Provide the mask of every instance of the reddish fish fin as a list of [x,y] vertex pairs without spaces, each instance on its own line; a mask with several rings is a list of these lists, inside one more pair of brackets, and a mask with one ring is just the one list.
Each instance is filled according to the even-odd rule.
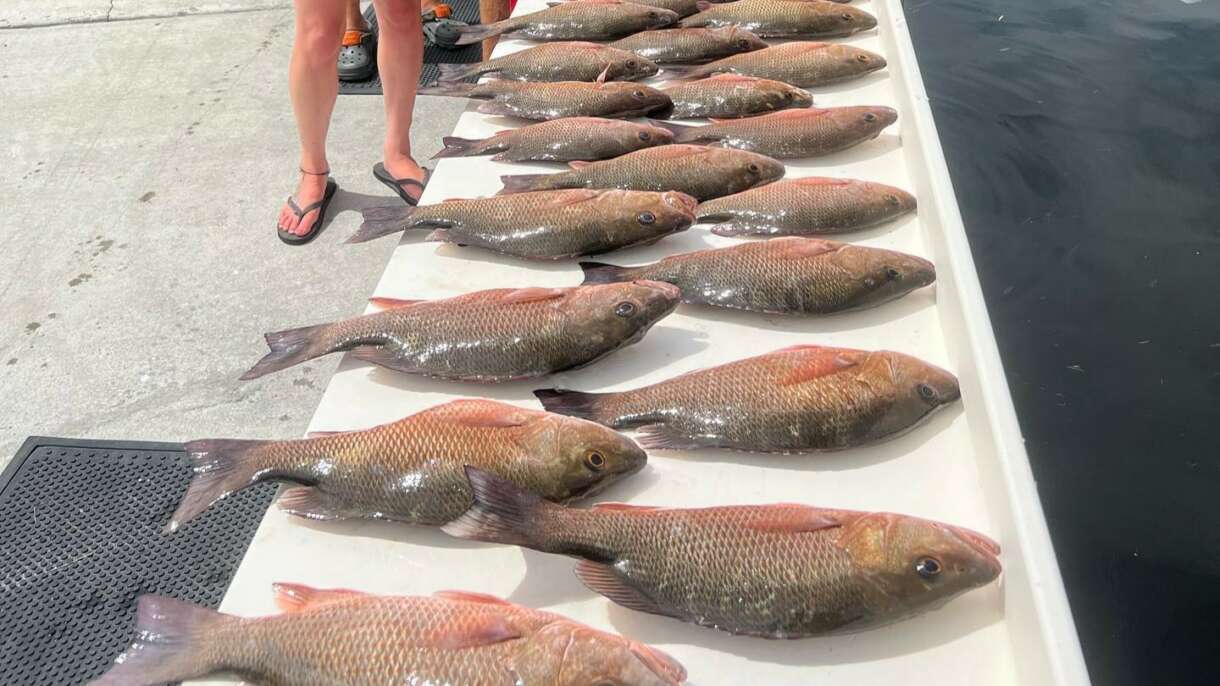
[[449,415],[448,420],[461,425],[474,428],[504,428],[524,426],[537,419],[541,413],[507,404],[483,399],[462,399],[443,404],[425,411],[425,413],[436,412]]
[[277,582],[272,585],[276,606],[285,613],[295,613],[319,605],[341,600],[370,596],[370,594],[355,590],[338,588],[334,589],[320,589],[297,583]]
[[305,438],[309,439],[324,438],[345,433],[351,433],[351,431],[312,431],[307,433]]
[[385,297],[371,297],[368,302],[380,311],[411,306],[425,301],[420,299],[401,299]]
[[672,611],[668,611],[638,590],[627,585],[615,572],[612,566],[587,560],[580,560],[576,566],[576,575],[587,587],[626,608],[642,612],[667,616],[678,617]]
[[698,0],[696,3],[696,8],[701,12],[706,11],[710,9],[714,6],[714,3],[708,0]]
[[504,303],[518,304],[545,301],[563,298],[567,293],[567,289],[554,288],[528,287],[524,288],[516,289],[506,294],[501,298]]
[[581,161],[580,160],[567,162],[569,167],[574,170],[579,170],[589,166],[594,163],[587,161]]
[[208,658],[201,643],[220,626],[236,619],[209,609],[167,597],[144,595],[137,600],[136,638],[108,671],[97,680],[90,682],[90,686],[126,686],[180,681],[209,673],[219,667]]
[[467,602],[469,602],[498,605],[509,607],[515,607],[514,604],[497,596],[481,593],[457,590],[443,590],[432,593],[436,597]]
[[607,79],[611,64],[607,64],[605,68],[601,71],[595,81],[596,83],[601,84],[605,83]]
[[827,177],[806,177],[797,179],[790,180],[788,183],[812,186],[835,185],[850,185],[855,182],[850,179]]
[[804,361],[785,378],[780,381],[780,385],[793,385],[832,375],[860,364],[866,358],[861,356],[860,351],[853,350],[818,346],[798,346],[789,347],[775,352],[789,352],[802,351],[809,354]]
[[845,246],[845,244],[816,238],[785,237],[773,239],[768,243],[772,246],[780,248],[775,256],[781,259],[803,259],[837,251]]
[[844,522],[834,511],[822,510],[798,504],[785,504],[767,506],[765,515],[747,526],[753,530],[776,533],[802,533],[840,527]]
[[359,516],[346,509],[342,503],[338,502],[335,498],[320,491],[316,487],[300,486],[283,490],[276,501],[282,511],[295,516],[318,521],[331,521]]
[[592,505],[591,509],[599,510],[618,511],[651,511],[665,509],[663,506],[652,506],[634,505],[618,502],[600,502]]
[[[439,632],[425,639],[422,644],[442,649],[457,650],[490,645],[519,638],[525,634],[512,625],[506,617],[498,615],[488,615],[463,622],[460,629],[450,629]],[[417,639],[416,645],[421,644]]]

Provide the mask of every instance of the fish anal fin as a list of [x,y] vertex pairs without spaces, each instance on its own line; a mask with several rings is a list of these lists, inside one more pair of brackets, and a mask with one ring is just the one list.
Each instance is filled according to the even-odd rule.
[[330,521],[352,517],[347,510],[337,503],[334,498],[311,486],[297,486],[282,491],[277,501],[279,508],[286,513],[303,518],[319,521]]
[[285,613],[292,613],[299,612],[318,605],[332,602],[360,597],[369,597],[367,593],[349,589],[319,589],[304,584],[279,582],[272,585],[276,605]]
[[654,601],[622,580],[611,566],[587,560],[580,560],[576,566],[576,575],[587,587],[626,608],[642,612],[666,616],[674,616],[674,613],[665,610]]

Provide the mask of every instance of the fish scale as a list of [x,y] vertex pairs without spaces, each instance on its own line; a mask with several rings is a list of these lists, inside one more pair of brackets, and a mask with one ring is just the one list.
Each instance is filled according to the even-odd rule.
[[733,75],[718,75],[710,78],[680,83],[662,90],[673,101],[673,109],[667,113],[670,118],[735,118],[792,108],[806,108],[812,106],[812,98],[807,92],[778,81]]
[[876,27],[876,18],[862,10],[827,0],[736,0],[738,1],[711,5],[706,9],[681,21],[679,25],[685,27],[714,27],[736,26],[750,31],[763,38],[821,38],[846,36]]
[[876,137],[888,126],[897,120],[897,112],[890,108],[879,106],[854,106],[822,109],[788,109],[740,119],[719,120],[703,126],[691,126],[668,123],[660,124],[674,132],[676,143],[696,143],[734,148],[763,154],[777,159],[819,157],[842,151]]
[[837,233],[863,229],[891,221],[916,209],[916,199],[905,191],[888,185],[856,180],[807,177],[800,179],[788,180],[701,203],[696,210],[699,221],[715,223],[711,230],[718,235],[804,235]]
[[860,77],[885,67],[887,62],[881,55],[849,45],[819,42],[796,41],[772,46],[759,50],[731,56],[697,67],[676,70],[678,74],[688,78],[699,78],[718,73],[729,73],[777,80],[802,88],[826,85]]
[[653,264],[630,268],[582,262],[587,283],[639,279],[662,281],[679,286],[684,302],[779,314],[826,314],[880,305],[931,283],[935,277],[934,267],[925,260],[898,252],[815,239],[795,238],[777,238],[772,240],[751,242],[727,248],[706,250],[671,256]]

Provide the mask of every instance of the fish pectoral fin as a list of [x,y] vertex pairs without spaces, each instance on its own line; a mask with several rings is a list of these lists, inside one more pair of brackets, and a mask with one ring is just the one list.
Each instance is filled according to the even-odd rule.
[[704,447],[713,447],[715,443],[714,439],[690,436],[665,424],[652,424],[638,428],[640,435],[638,442],[641,447],[659,449],[694,449]]
[[858,350],[811,345],[795,345],[776,351],[772,354],[783,353],[802,352],[804,359],[788,372],[787,376],[779,380],[779,385],[794,385],[829,376],[859,365],[867,358],[867,353]]
[[493,595],[482,593],[458,590],[443,590],[432,593],[435,597],[466,602],[489,604],[513,607],[513,603]]
[[580,560],[576,567],[576,575],[587,587],[626,608],[642,612],[666,616],[677,616],[671,611],[667,611],[638,590],[629,586],[619,577],[611,566],[587,560]]
[[369,597],[370,594],[355,590],[347,589],[319,589],[303,584],[279,582],[272,585],[276,605],[285,613],[295,613],[321,604],[361,597]]
[[746,526],[757,531],[776,533],[805,533],[843,526],[844,520],[837,512],[830,510],[823,510],[795,503],[774,504],[765,508],[763,516]]
[[490,645],[522,637],[524,633],[510,622],[506,617],[498,615],[487,615],[476,620],[463,622],[458,628],[437,633],[436,635],[415,641],[417,645],[442,649],[455,650]]
[[277,501],[279,508],[288,514],[318,521],[330,521],[351,518],[360,516],[350,512],[334,497],[324,493],[313,487],[301,486],[287,489],[281,493]]
[[562,298],[568,293],[568,289],[558,288],[527,287],[513,290],[505,294],[502,298],[503,303],[518,304],[536,302]]

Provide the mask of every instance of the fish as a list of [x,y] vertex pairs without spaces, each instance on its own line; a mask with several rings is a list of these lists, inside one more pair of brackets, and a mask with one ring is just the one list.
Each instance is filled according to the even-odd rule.
[[877,27],[877,18],[865,11],[838,3],[821,0],[739,0],[733,2],[718,4],[700,1],[699,6],[700,12],[681,20],[677,26],[718,28],[734,26],[748,30],[762,38],[819,38],[844,37]]
[[[645,85],[627,82],[594,82],[567,81],[544,83],[523,82],[508,80],[494,80],[482,83],[446,83],[417,89],[420,94],[487,100],[476,109],[481,113],[517,117],[534,120],[551,120],[566,117],[629,117],[640,116],[672,106],[668,96],[656,89]],[[575,0],[586,3],[591,0]]]
[[443,137],[444,148],[432,158],[442,158],[493,154],[492,159],[496,161],[549,161],[564,162],[608,159],[649,147],[673,143],[673,134],[667,130],[651,125],[612,119],[593,117],[568,117],[501,131],[490,137],[482,139],[469,139],[454,137]]
[[916,198],[904,190],[883,184],[859,180],[819,177],[807,177],[781,181],[765,186],[701,203],[696,211],[699,222],[712,223],[711,232],[723,236],[757,235],[778,236],[794,236],[841,233],[859,230],[890,222],[916,210]]
[[814,101],[808,92],[778,81],[730,74],[719,74],[706,79],[684,82],[662,89],[673,103],[672,109],[663,112],[668,118],[702,118],[725,119],[745,117],[786,109],[811,107]]
[[492,37],[506,34],[538,41],[588,41],[611,40],[641,31],[666,27],[678,23],[679,15],[670,10],[619,0],[574,0],[559,3],[542,10],[515,16],[496,22],[458,27],[459,35],[456,45],[475,43]]
[[772,314],[822,315],[869,308],[889,302],[935,282],[935,268],[930,261],[903,253],[812,238],[786,237],[670,256],[654,263],[635,267],[624,267],[594,262],[580,262],[587,284],[645,279],[672,283],[681,289],[683,302]]
[[686,230],[694,221],[695,198],[676,192],[631,191],[612,189],[572,189],[494,196],[487,198],[449,200],[438,204],[410,207],[398,206],[364,210],[365,222],[349,242],[359,242],[409,229],[433,228],[428,240],[482,248],[526,259],[555,260],[601,253],[627,247],[651,244],[673,233]]
[[[699,0],[623,0],[625,1],[656,8],[664,9],[675,12],[680,17],[686,17],[699,11],[697,5]],[[554,5],[560,2],[571,2],[580,0],[557,0],[552,2],[548,2],[548,5]]]
[[381,596],[348,589],[320,589],[292,582],[272,585],[281,614],[250,618],[234,616],[168,597],[143,595],[137,599],[135,638],[111,669],[89,686],[145,686],[221,674],[239,674],[251,682],[305,686],[421,684],[588,686],[592,684],[620,684],[634,686],[679,686],[686,680],[686,668],[663,651],[612,633],[604,632],[559,615],[517,605],[494,596],[464,591],[442,591],[429,596]]
[[644,468],[647,456],[633,441],[597,423],[482,399],[466,399],[442,404],[393,422],[365,430],[322,434],[298,440],[202,439],[184,444],[195,475],[165,530],[173,533],[218,501],[251,486],[268,481],[295,485],[280,495],[278,505],[288,513],[315,520],[380,519],[425,526],[437,526],[460,516],[472,502],[463,467],[470,464],[508,479],[548,499],[562,502],[593,495]]
[[794,639],[857,632],[891,624],[940,606],[965,593],[992,583],[1001,575],[1000,545],[984,534],[962,527],[902,514],[816,507],[800,504],[741,505],[699,508],[679,508],[602,503],[583,510],[550,503],[505,481],[472,468],[467,470],[475,496],[471,510],[441,529],[454,537],[512,545],[577,558],[576,575],[587,588],[624,607],[734,634],[772,639]]
[[[850,106],[852,107],[789,109],[738,119],[712,119],[710,124],[696,126],[655,121],[654,123],[673,132],[675,142],[721,146],[754,152],[778,159],[819,157],[842,151],[879,136],[882,130],[897,121],[897,112],[889,107],[877,106]],[[776,0],[783,2],[794,2],[807,0]]]
[[501,194],[567,188],[614,188],[656,191],[678,191],[701,201],[737,192],[767,183],[782,177],[785,171],[784,165],[777,160],[744,151],[685,145],[669,145],[633,152],[611,160],[595,162],[571,162],[569,171],[547,174],[510,175],[501,177],[504,187]]
[[449,82],[492,73],[498,78],[537,82],[582,81],[590,82],[611,80],[634,81],[658,74],[659,68],[655,62],[631,52],[598,43],[571,41],[544,44],[478,63],[452,64],[440,64],[439,82]]
[[559,389],[540,389],[534,393],[548,411],[588,419],[616,429],[639,429],[641,447],[668,449],[722,448],[746,452],[789,454],[839,450],[868,445],[895,438],[926,422],[933,414],[961,398],[958,381],[951,373],[911,356],[891,351],[872,351],[811,345],[796,345],[773,352],[691,372],[645,387],[613,393],[588,393]]
[[399,300],[377,297],[373,303],[391,308],[345,320],[266,334],[270,352],[240,378],[254,379],[333,352],[350,351],[350,357],[401,372],[449,380],[491,383],[525,379],[589,365],[620,348],[638,342],[655,323],[673,311],[680,301],[680,291],[669,283],[643,282],[569,288],[490,289],[439,300]]
[[796,41],[772,46],[764,49],[726,57],[707,64],[685,67],[667,66],[664,76],[688,79],[696,79],[720,73],[729,73],[778,80],[800,88],[818,87],[858,78],[887,67],[886,59],[880,55],[851,45],[819,42]]
[[767,45],[762,39],[746,30],[735,27],[727,27],[718,29],[692,28],[664,29],[640,32],[618,40],[610,44],[614,47],[633,52],[658,64],[691,64],[707,62],[741,53],[765,49]]

